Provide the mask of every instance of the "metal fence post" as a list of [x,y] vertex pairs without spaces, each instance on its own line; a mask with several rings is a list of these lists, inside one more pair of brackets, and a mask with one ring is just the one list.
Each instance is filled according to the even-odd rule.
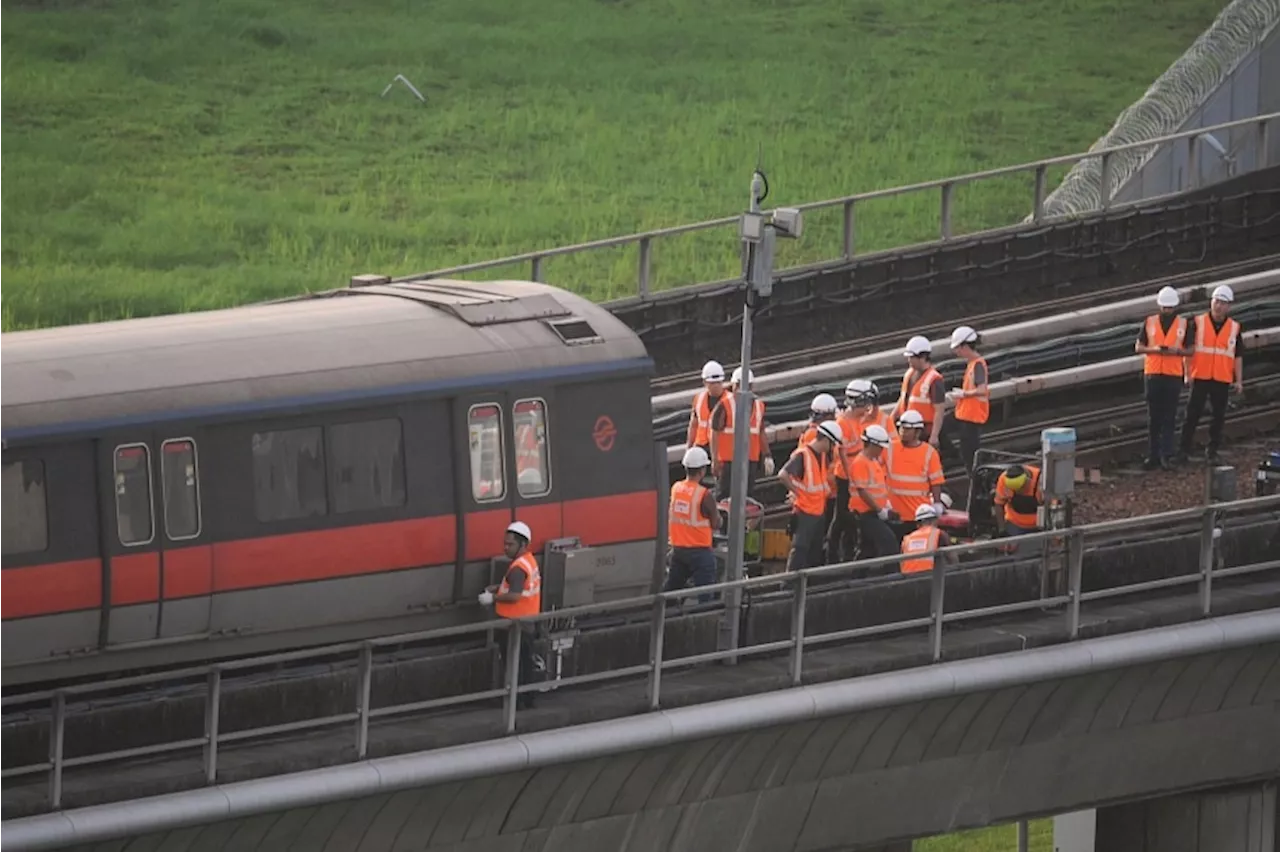
[[1085,546],[1084,533],[1079,531],[1074,531],[1069,539],[1070,543],[1068,587],[1068,595],[1070,599],[1068,606],[1068,624],[1069,638],[1073,640],[1077,638],[1079,631],[1082,584],[1082,571]]
[[950,239],[952,231],[951,217],[952,199],[954,185],[950,182],[945,182],[941,186],[940,227],[940,235],[943,240]]
[[654,610],[651,621],[650,650],[649,657],[651,668],[648,687],[649,708],[656,711],[660,705],[661,676],[664,647],[665,619],[666,615],[666,600],[660,596],[655,599]]
[[1100,208],[1106,210],[1110,208],[1111,204],[1111,194],[1110,187],[1112,167],[1112,153],[1108,151],[1101,156],[1099,186],[1100,190]]
[[1202,614],[1208,616],[1211,611],[1212,581],[1215,552],[1216,511],[1210,507],[1206,507],[1202,520],[1199,555],[1200,580],[1199,589]]
[[49,779],[49,793],[50,807],[55,810],[61,808],[65,715],[65,693],[58,691],[53,694],[51,711],[49,749],[50,774]]
[[1025,820],[1017,822],[1017,848],[1018,852],[1029,852],[1029,823]]
[[931,583],[931,615],[933,619],[930,632],[932,652],[932,658],[934,662],[941,660],[942,654],[942,641],[944,610],[945,568],[942,560],[935,551]]
[[1266,168],[1268,164],[1269,156],[1268,146],[1269,144],[1269,122],[1265,120],[1257,122],[1257,142],[1258,150],[1255,159],[1255,170],[1260,170]]
[[205,737],[204,758],[206,783],[211,785],[215,783],[217,774],[218,744],[220,714],[221,669],[215,667],[208,673],[205,714]]
[[368,745],[369,719],[371,689],[373,645],[365,642],[361,647],[359,661],[359,689],[357,701],[356,742],[356,750],[358,759],[364,759],[367,753]]
[[639,244],[638,267],[638,294],[641,299],[646,299],[650,293],[651,256],[652,242],[651,237],[646,236],[640,239]]
[[855,202],[851,200],[846,200],[843,205],[843,257],[847,260],[853,258],[856,250],[855,233]]
[[535,282],[542,282],[542,267],[543,257],[539,255],[535,255],[531,261],[531,280]]
[[507,693],[505,697],[504,715],[506,732],[510,734],[515,732],[518,699],[519,677],[519,659],[521,640],[521,626],[519,621],[511,618],[509,625],[507,652],[505,663],[505,672]]
[[1194,135],[1186,138],[1187,146],[1188,162],[1187,173],[1188,190],[1195,190],[1200,184],[1200,170],[1198,154],[1198,135]]
[[798,575],[794,592],[791,622],[792,645],[790,662],[789,667],[792,684],[796,686],[801,684],[805,628],[805,617],[806,613],[808,574],[802,570]]
[[1047,166],[1043,164],[1037,166],[1035,171],[1033,205],[1033,221],[1040,222],[1044,216],[1044,205],[1046,194],[1047,172]]

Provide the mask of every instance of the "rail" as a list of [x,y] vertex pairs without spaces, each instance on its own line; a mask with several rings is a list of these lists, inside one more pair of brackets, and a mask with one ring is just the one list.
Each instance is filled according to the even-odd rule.
[[[857,253],[857,212],[869,201],[923,192],[939,193],[938,235],[944,241],[954,238],[952,215],[956,188],[974,183],[1030,173],[1034,174],[1031,204],[1033,223],[1042,223],[1065,217],[1047,217],[1044,208],[1049,168],[1070,165],[1096,158],[1100,160],[1101,186],[1107,186],[1115,155],[1179,141],[1187,145],[1189,162],[1197,162],[1200,138],[1207,134],[1252,127],[1258,151],[1257,168],[1265,168],[1270,124],[1280,117],[1277,112],[1117,146],[884,189],[794,205],[804,212],[842,207],[842,255],[820,262],[851,261]],[[655,245],[662,240],[697,232],[738,225],[739,217],[734,215],[687,224],[518,254],[496,259],[469,263],[393,279],[397,283],[456,276],[519,264],[530,264],[529,279],[542,282],[544,262],[551,258],[635,245],[638,249],[634,299],[644,301],[653,297],[653,258]],[[1149,198],[1115,205],[1105,193],[1100,208],[1105,211],[1147,204],[1159,199]],[[972,232],[968,235],[990,234],[1021,227],[1020,223]],[[1196,188],[1191,168],[1187,170],[1184,191]],[[727,253],[737,248],[736,240],[726,246]],[[779,277],[789,270],[778,270]]]
[[[1198,583],[1202,616],[1212,614],[1214,580],[1280,569],[1280,559],[1228,567],[1219,565],[1219,525],[1226,516],[1280,510],[1280,494],[1237,501],[996,540],[956,545],[937,550],[930,578],[930,615],[812,635],[806,631],[806,613],[812,581],[870,568],[893,569],[907,557],[893,556],[815,568],[554,611],[515,620],[495,620],[155,674],[73,686],[0,700],[4,707],[48,703],[51,710],[48,761],[2,770],[3,779],[47,772],[50,808],[61,809],[63,775],[66,769],[202,748],[205,782],[217,783],[219,748],[230,743],[344,724],[351,725],[357,760],[367,757],[371,720],[501,698],[505,732],[516,731],[519,694],[641,676],[646,677],[649,709],[661,708],[663,672],[719,660],[735,661],[765,654],[786,652],[791,684],[802,683],[805,650],[819,645],[910,630],[928,629],[934,663],[944,658],[944,626],[989,616],[1062,607],[1069,641],[1078,638],[1082,603]],[[142,686],[198,676],[206,678],[204,736],[96,754],[68,757],[64,751],[67,698],[133,686]],[[359,661],[356,705],[347,713],[227,733],[219,730],[222,679],[230,671],[354,653]],[[374,650],[380,647],[482,634],[506,632],[504,687],[393,706],[373,707],[370,701]],[[518,684],[517,671],[523,625],[624,610],[649,612],[649,658],[647,663],[562,678],[551,683]],[[719,594],[736,589],[791,590],[791,638],[670,659],[663,655],[668,606],[694,596]],[[1084,556],[1089,539],[1155,527],[1167,533],[1173,525],[1192,522],[1199,525],[1198,570],[1194,573],[1087,591],[1082,590]],[[945,606],[946,579],[957,570],[946,563],[966,554],[999,552],[1038,543],[1042,552],[1042,594],[1036,599],[948,612]],[[1065,580],[1059,593],[1046,582],[1051,558]]]

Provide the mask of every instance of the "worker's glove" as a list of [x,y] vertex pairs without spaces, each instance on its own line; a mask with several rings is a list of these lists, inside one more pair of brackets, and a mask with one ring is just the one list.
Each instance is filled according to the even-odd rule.
[[774,459],[770,456],[766,456],[763,461],[763,469],[766,476],[770,476],[774,475],[775,467]]
[[942,502],[938,502],[931,505],[937,515],[940,516],[944,514],[946,510],[946,506]]
[[494,602],[494,594],[487,590],[479,594],[478,601],[482,606],[491,606]]
[[889,520],[889,510],[886,508],[882,508],[878,511],[877,516],[880,520],[885,521]]

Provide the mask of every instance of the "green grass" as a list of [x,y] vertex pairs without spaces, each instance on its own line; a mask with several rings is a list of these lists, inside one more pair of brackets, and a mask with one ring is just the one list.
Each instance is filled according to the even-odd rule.
[[[983,829],[963,832],[916,841],[913,846],[913,852],[1017,852],[1016,825],[1010,824]],[[1053,820],[1032,821],[1029,828],[1030,852],[1053,852]]]
[[[742,208],[759,143],[773,184],[769,205],[835,196],[1083,150],[1189,45],[1221,9],[1214,0],[914,0],[539,0],[275,0],[10,0],[3,5],[3,323],[10,328],[207,308],[339,285],[355,272],[400,274],[733,213]],[[737,262],[732,230],[659,243],[652,258],[657,287],[731,275]],[[918,242],[936,233],[937,197],[869,203],[858,217],[859,250]],[[601,299],[631,294],[635,248],[547,261],[545,279]],[[1010,222],[1029,209],[1031,177],[957,191],[956,232]],[[839,254],[840,211],[808,219],[805,239],[784,249],[783,264]],[[399,86],[383,100],[378,93],[399,72],[430,97],[425,107]],[[501,273],[527,278],[527,266]]]

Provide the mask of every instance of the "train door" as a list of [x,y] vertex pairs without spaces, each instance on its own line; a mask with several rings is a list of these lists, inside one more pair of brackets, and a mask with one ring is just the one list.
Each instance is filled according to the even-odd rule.
[[552,388],[528,388],[512,396],[507,412],[510,420],[508,464],[514,475],[514,517],[529,525],[534,535],[531,545],[536,553],[541,553],[546,542],[561,537],[563,529],[562,497],[558,495],[556,478],[553,474],[553,455],[551,421],[555,414]]
[[459,548],[464,570],[459,594],[464,599],[479,593],[489,581],[489,559],[501,554],[505,528],[512,521],[515,489],[510,461],[510,397],[505,392],[495,391],[490,393],[472,394],[458,398],[455,408],[458,442],[454,457],[465,460],[455,467],[460,498],[457,505],[461,520]]
[[104,597],[106,601],[106,643],[113,646],[186,635],[198,635],[208,630],[212,567],[210,550],[203,527],[199,493],[198,437],[188,434],[153,433],[149,431],[121,433],[98,442],[104,559]]

